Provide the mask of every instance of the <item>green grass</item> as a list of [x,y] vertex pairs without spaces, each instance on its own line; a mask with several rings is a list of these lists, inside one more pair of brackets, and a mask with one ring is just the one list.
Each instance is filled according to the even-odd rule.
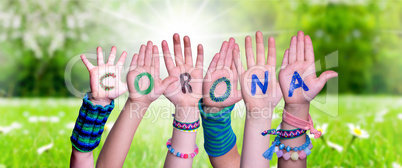
[[[312,140],[314,145],[313,152],[308,158],[308,167],[332,167],[336,166],[351,167],[391,167],[392,163],[402,163],[399,153],[402,147],[399,143],[402,137],[402,120],[397,117],[402,111],[402,98],[379,96],[340,96],[338,105],[339,111],[338,115],[335,113],[327,114],[314,108],[311,109],[311,115],[316,125],[328,123],[329,125],[324,138],[344,147],[344,152],[340,153],[325,145],[322,139]],[[71,144],[69,140],[72,130],[66,125],[75,122],[82,99],[1,99],[0,104],[0,126],[7,126],[15,122],[21,123],[23,127],[6,134],[0,132],[0,167],[68,167],[71,150]],[[172,118],[169,111],[157,111],[157,107],[166,106],[173,107],[165,98],[153,103],[153,111],[148,111],[146,118],[142,122],[134,139],[125,163],[124,167],[162,167],[167,151],[165,145],[167,139],[172,135]],[[239,103],[233,114],[232,125],[238,139],[237,144],[241,151],[244,120],[244,110],[238,110],[243,105]],[[345,152],[352,136],[346,123],[353,123],[359,125],[371,135],[368,139],[357,138],[349,150]],[[194,167],[211,167],[207,156],[203,148],[202,130],[198,131],[197,143],[200,148],[200,153],[194,160]],[[28,122],[31,116],[59,116],[60,122]],[[124,104],[124,100],[120,100],[107,123],[114,122]],[[54,147],[40,155],[36,152],[38,148],[52,142],[54,143]],[[384,110],[390,110],[383,118],[383,122],[375,122],[376,114]],[[95,160],[99,152],[107,135],[105,131],[100,146],[94,150]],[[271,127],[276,127],[281,119],[274,119]],[[283,101],[274,112],[280,115]],[[271,164],[271,166],[276,165],[276,155]],[[328,104],[335,108],[337,104]]]

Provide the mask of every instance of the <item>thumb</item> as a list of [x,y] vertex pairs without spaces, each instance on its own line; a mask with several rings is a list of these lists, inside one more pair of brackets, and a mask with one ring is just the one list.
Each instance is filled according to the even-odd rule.
[[320,85],[317,85],[321,88],[323,88],[327,81],[332,78],[336,77],[339,75],[334,71],[329,70],[331,71],[326,71],[321,74],[318,79],[318,84]]
[[162,92],[164,92],[166,88],[178,80],[178,78],[176,77],[170,76],[166,78],[162,81]]

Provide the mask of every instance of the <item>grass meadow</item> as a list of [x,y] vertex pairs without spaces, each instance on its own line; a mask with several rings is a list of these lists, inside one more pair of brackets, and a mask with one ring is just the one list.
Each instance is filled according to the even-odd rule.
[[[361,96],[343,95],[338,97],[339,103],[328,104],[339,108],[338,114],[329,115],[313,107],[310,112],[316,126],[325,130],[322,138],[312,140],[314,147],[307,161],[308,167],[395,167],[402,163],[401,155],[398,154],[402,149],[400,143],[402,139],[402,98],[386,96]],[[9,167],[68,167],[71,151],[71,145],[69,138],[81,104],[81,99],[77,98],[61,99],[46,98],[42,99],[0,99],[0,168]],[[162,167],[167,152],[165,144],[172,132],[172,118],[170,114],[174,107],[165,99],[161,98],[155,102],[147,113],[139,127],[124,165],[124,167]],[[232,113],[232,126],[237,136],[237,144],[241,153],[244,119],[244,107],[243,102],[239,102],[236,108]],[[193,167],[211,167],[208,157],[203,148],[203,133],[201,128],[197,135],[197,143],[200,148],[200,153],[194,160]],[[125,100],[120,98],[109,119],[100,146],[94,150],[95,161],[111,126],[119,114]],[[282,101],[275,110],[272,127],[276,128],[281,120],[281,110],[283,103]],[[351,131],[359,133],[365,133],[370,137],[366,138],[353,135]],[[350,130],[348,123],[360,126],[360,130]],[[276,154],[270,164],[271,167],[277,165]],[[170,110],[164,110],[159,107],[169,107]]]

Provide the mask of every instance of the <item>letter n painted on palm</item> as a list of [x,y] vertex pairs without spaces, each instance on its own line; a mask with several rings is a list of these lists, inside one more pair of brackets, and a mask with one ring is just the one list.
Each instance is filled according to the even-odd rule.
[[251,91],[252,96],[254,96],[256,93],[256,87],[257,83],[258,85],[261,89],[263,94],[267,94],[266,93],[268,86],[268,78],[269,72],[267,71],[265,71],[264,78],[265,78],[264,80],[264,84],[261,82],[257,76],[258,75],[253,74],[252,76]]
[[[292,80],[290,84],[289,92],[288,96],[290,97],[294,96],[293,95],[294,90],[299,88],[302,87],[304,91],[308,91],[309,89],[306,84],[305,84],[297,71],[295,71],[293,75]],[[299,83],[296,83],[296,79],[297,81]]]

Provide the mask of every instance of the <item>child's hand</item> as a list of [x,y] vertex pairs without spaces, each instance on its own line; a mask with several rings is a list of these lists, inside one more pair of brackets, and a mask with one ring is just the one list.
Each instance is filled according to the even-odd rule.
[[242,99],[241,92],[240,90],[237,90],[238,79],[238,75],[234,64],[232,54],[235,44],[235,40],[232,38],[230,38],[229,43],[227,41],[223,42],[220,52],[216,54],[210,64],[206,75],[204,79],[203,85],[204,105],[208,107],[212,107],[223,108],[232,105],[236,103]]
[[319,78],[317,78],[316,73],[314,59],[314,52],[312,42],[310,36],[304,36],[304,32],[300,31],[297,37],[293,36],[290,44],[290,48],[286,50],[284,56],[280,73],[279,74],[279,81],[284,97],[285,103],[285,107],[290,106],[295,107],[301,105],[308,105],[311,100],[314,99],[324,86],[328,80],[339,75],[333,71],[326,71],[321,74]]
[[157,46],[153,45],[153,44],[150,40],[145,47],[143,44],[140,49],[139,54],[134,54],[130,67],[130,71],[127,75],[127,82],[130,95],[129,96],[129,100],[135,102],[139,102],[147,104],[150,104],[160,96],[170,84],[171,84],[178,80],[174,77],[168,77],[162,81],[160,77],[160,69],[159,52]]
[[198,45],[197,52],[197,59],[195,68],[193,64],[191,46],[190,39],[187,35],[183,38],[184,44],[184,60],[183,62],[182,48],[181,50],[180,38],[178,34],[174,34],[173,38],[174,46],[174,52],[176,65],[174,65],[172,57],[170,53],[168,45],[166,41],[162,41],[162,48],[165,62],[166,66],[169,76],[177,79],[177,81],[172,84],[165,90],[164,95],[174,104],[178,106],[183,107],[196,106],[199,100],[202,96],[203,65],[203,49],[202,44]]
[[103,58],[102,48],[100,47],[97,48],[97,58],[98,66],[93,66],[84,55],[81,55],[81,59],[89,71],[90,75],[90,84],[92,99],[96,101],[103,102],[98,104],[103,104],[105,105],[110,103],[110,101],[118,97],[127,91],[126,83],[121,82],[121,71],[127,55],[127,54],[124,50],[122,54],[116,65],[114,65],[116,54],[116,47],[113,46],[110,53],[109,58],[107,63],[105,65]]
[[281,90],[279,84],[276,79],[275,66],[276,68],[276,56],[275,41],[273,37],[270,37],[268,43],[268,57],[266,62],[265,55],[264,42],[262,33],[258,31],[256,34],[257,64],[255,64],[255,60],[252,46],[251,37],[246,37],[245,43],[247,62],[247,66],[248,68],[246,72],[242,65],[238,45],[236,45],[233,52],[236,68],[240,75],[240,82],[242,94],[247,107],[251,112],[255,107],[257,110],[268,109],[272,110],[277,104],[281,100],[282,96]]

